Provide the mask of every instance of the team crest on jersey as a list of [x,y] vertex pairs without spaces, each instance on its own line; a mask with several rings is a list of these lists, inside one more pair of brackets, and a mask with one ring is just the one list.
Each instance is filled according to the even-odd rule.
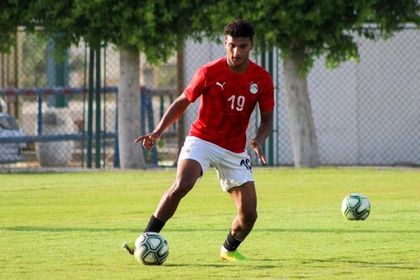
[[259,89],[258,84],[254,83],[255,82],[251,82],[250,85],[250,89],[249,89],[251,94],[255,94],[257,93]]

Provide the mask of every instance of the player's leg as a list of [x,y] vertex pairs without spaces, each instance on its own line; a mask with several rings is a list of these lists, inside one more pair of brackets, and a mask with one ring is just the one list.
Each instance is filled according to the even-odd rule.
[[201,177],[202,173],[201,165],[197,161],[190,159],[183,159],[178,162],[178,166],[176,179],[171,186],[163,195],[156,209],[147,226],[144,231],[147,232],[147,231],[160,232],[167,220],[171,218],[175,212],[181,200],[193,187],[198,178]]
[[231,261],[245,260],[245,258],[236,250],[251,231],[257,218],[257,200],[254,182],[250,181],[238,187],[235,187],[229,190],[237,210],[236,216],[233,221],[232,226],[221,249],[221,258]]
[[176,179],[172,185],[163,195],[156,209],[144,231],[160,232],[167,220],[171,218],[175,212],[178,206],[180,201],[193,187],[198,178],[200,178],[210,165],[208,155],[210,153],[209,148],[203,141],[197,138],[188,136],[186,139],[180,153],[178,161],[178,166]]
[[[160,232],[167,220],[171,218],[175,212],[181,200],[193,187],[196,182],[209,167],[210,163],[208,156],[212,154],[213,152],[209,146],[203,141],[195,137],[188,136],[185,141],[180,153],[178,160],[178,165],[176,178],[171,186],[163,195],[154,213],[151,217],[144,231],[145,232]],[[134,251],[134,242],[125,242],[122,247],[132,254]]]
[[[171,218],[175,212],[181,200],[193,187],[198,178],[202,175],[201,165],[197,161],[189,159],[179,160],[178,164],[177,175],[175,180],[171,186],[163,195],[154,213],[149,220],[144,232],[160,232],[167,220]],[[134,242],[124,242],[121,247],[133,256],[134,253]]]
[[257,200],[254,182],[248,182],[240,186],[233,188],[229,191],[234,201],[237,210],[237,214],[232,224],[231,232],[234,238],[238,240],[244,240],[248,234],[249,234],[253,227],[257,218]]

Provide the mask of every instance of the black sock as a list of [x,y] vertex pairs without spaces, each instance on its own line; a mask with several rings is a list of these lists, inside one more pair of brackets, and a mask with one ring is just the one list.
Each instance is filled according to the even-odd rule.
[[230,230],[229,233],[227,236],[225,241],[223,245],[228,251],[235,251],[239,245],[240,245],[242,241],[235,239],[232,235]]
[[147,226],[144,231],[145,232],[155,232],[159,233],[164,226],[165,224],[165,222],[163,222],[152,215]]

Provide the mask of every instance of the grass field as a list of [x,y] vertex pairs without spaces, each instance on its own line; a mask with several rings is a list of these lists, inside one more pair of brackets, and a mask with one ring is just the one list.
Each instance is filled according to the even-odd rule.
[[[86,172],[72,173],[0,174],[0,279],[295,279],[420,279],[420,169],[322,168],[313,170],[275,169],[256,169],[254,173],[257,184],[259,218],[253,231],[241,246],[241,251],[250,260],[242,263],[226,263],[218,259],[219,249],[228,231],[235,210],[228,194],[221,192],[214,170],[209,170],[182,202],[175,215],[167,224],[161,233],[169,240],[170,254],[166,263],[159,267],[143,267],[119,248],[124,240],[134,240],[146,224],[163,192],[173,180],[175,170]],[[350,192],[362,192],[368,196],[372,205],[371,216],[364,222],[348,222],[340,214],[341,199]]]

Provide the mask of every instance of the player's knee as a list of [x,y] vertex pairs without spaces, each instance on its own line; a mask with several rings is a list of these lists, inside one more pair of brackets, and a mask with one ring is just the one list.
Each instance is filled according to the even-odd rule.
[[195,183],[195,180],[190,179],[192,178],[187,178],[183,177],[181,178],[177,178],[174,183],[171,189],[170,194],[172,196],[174,196],[180,198],[184,197],[187,193],[191,190]]

